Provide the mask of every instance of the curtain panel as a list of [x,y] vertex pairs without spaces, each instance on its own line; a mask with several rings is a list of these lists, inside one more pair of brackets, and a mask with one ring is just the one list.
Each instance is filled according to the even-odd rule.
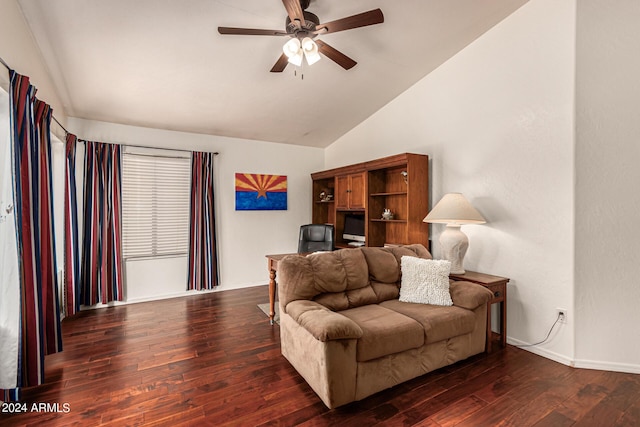
[[76,155],[77,137],[72,134],[67,134],[65,148],[65,209],[64,213],[65,283],[64,296],[65,308],[65,316],[71,316],[80,310],[80,262],[78,216],[78,198],[76,180]]
[[20,291],[19,337],[15,389],[4,391],[4,399],[18,400],[18,388],[42,384],[44,380],[44,356],[61,351],[62,347],[58,293],[53,207],[50,126],[52,111],[49,105],[35,98],[36,88],[29,83],[29,78],[10,70],[10,114],[13,185],[13,198],[15,206],[15,223]]
[[121,146],[113,144],[85,141],[85,157],[83,227],[82,257],[80,268],[80,302],[85,305],[94,305],[100,302],[123,301],[123,280],[121,226]]
[[217,254],[217,246],[215,229],[214,190],[214,167],[213,163],[214,153],[192,152],[192,158],[190,209],[188,271],[187,290],[196,290],[212,289],[218,285],[219,278]]

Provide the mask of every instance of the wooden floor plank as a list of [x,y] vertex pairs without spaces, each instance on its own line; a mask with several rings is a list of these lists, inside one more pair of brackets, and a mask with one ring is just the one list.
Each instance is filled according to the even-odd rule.
[[64,352],[46,357],[46,384],[24,390],[24,403],[69,404],[69,413],[41,412],[0,414],[0,426],[133,425],[158,426],[253,426],[263,425],[298,426],[490,426],[494,425],[541,426],[640,426],[640,375],[574,369],[511,346],[486,354],[478,355],[383,391],[363,400],[329,411],[302,378],[280,354],[278,325],[271,326],[257,304],[267,301],[267,287],[262,286],[83,312],[63,321]]

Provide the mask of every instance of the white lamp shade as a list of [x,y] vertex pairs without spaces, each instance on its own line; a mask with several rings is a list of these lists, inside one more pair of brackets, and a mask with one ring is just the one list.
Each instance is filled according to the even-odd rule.
[[300,53],[301,45],[300,41],[296,38],[292,38],[284,44],[283,49],[284,54],[289,58],[296,55]]
[[299,51],[297,54],[293,55],[288,58],[288,62],[296,66],[300,66],[302,65],[303,57],[302,51]]
[[291,38],[283,47],[283,53],[288,57],[288,62],[298,66],[302,65],[303,56],[303,52],[302,52],[300,40],[296,38]]
[[301,45],[306,59],[308,64],[312,65],[320,60],[320,56],[318,52],[318,47],[316,43],[309,37],[305,37],[302,41]]
[[462,224],[482,224],[486,222],[484,218],[467,200],[461,193],[449,193],[444,196],[428,214],[423,221],[431,223]]

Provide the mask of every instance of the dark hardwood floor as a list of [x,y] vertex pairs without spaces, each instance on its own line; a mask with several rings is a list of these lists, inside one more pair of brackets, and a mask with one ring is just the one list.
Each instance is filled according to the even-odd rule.
[[271,326],[256,304],[267,301],[267,288],[263,286],[85,312],[63,322],[64,352],[46,358],[46,385],[24,391],[25,402],[30,411],[33,403],[59,404],[62,412],[29,412],[21,414],[0,413],[0,425],[56,426],[127,425],[230,425],[247,426],[272,425],[409,426],[489,426],[502,425],[525,426],[640,426],[640,375],[573,369],[511,346],[478,356],[431,373],[341,408],[329,411],[279,352],[279,326]]

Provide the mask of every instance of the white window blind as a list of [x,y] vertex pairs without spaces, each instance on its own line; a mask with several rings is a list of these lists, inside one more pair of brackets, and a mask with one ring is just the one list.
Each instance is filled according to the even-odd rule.
[[123,156],[122,181],[122,220],[123,254],[126,259],[132,258],[183,255],[188,254],[189,211],[190,199],[190,157],[172,157],[161,155],[151,155],[125,152]]

